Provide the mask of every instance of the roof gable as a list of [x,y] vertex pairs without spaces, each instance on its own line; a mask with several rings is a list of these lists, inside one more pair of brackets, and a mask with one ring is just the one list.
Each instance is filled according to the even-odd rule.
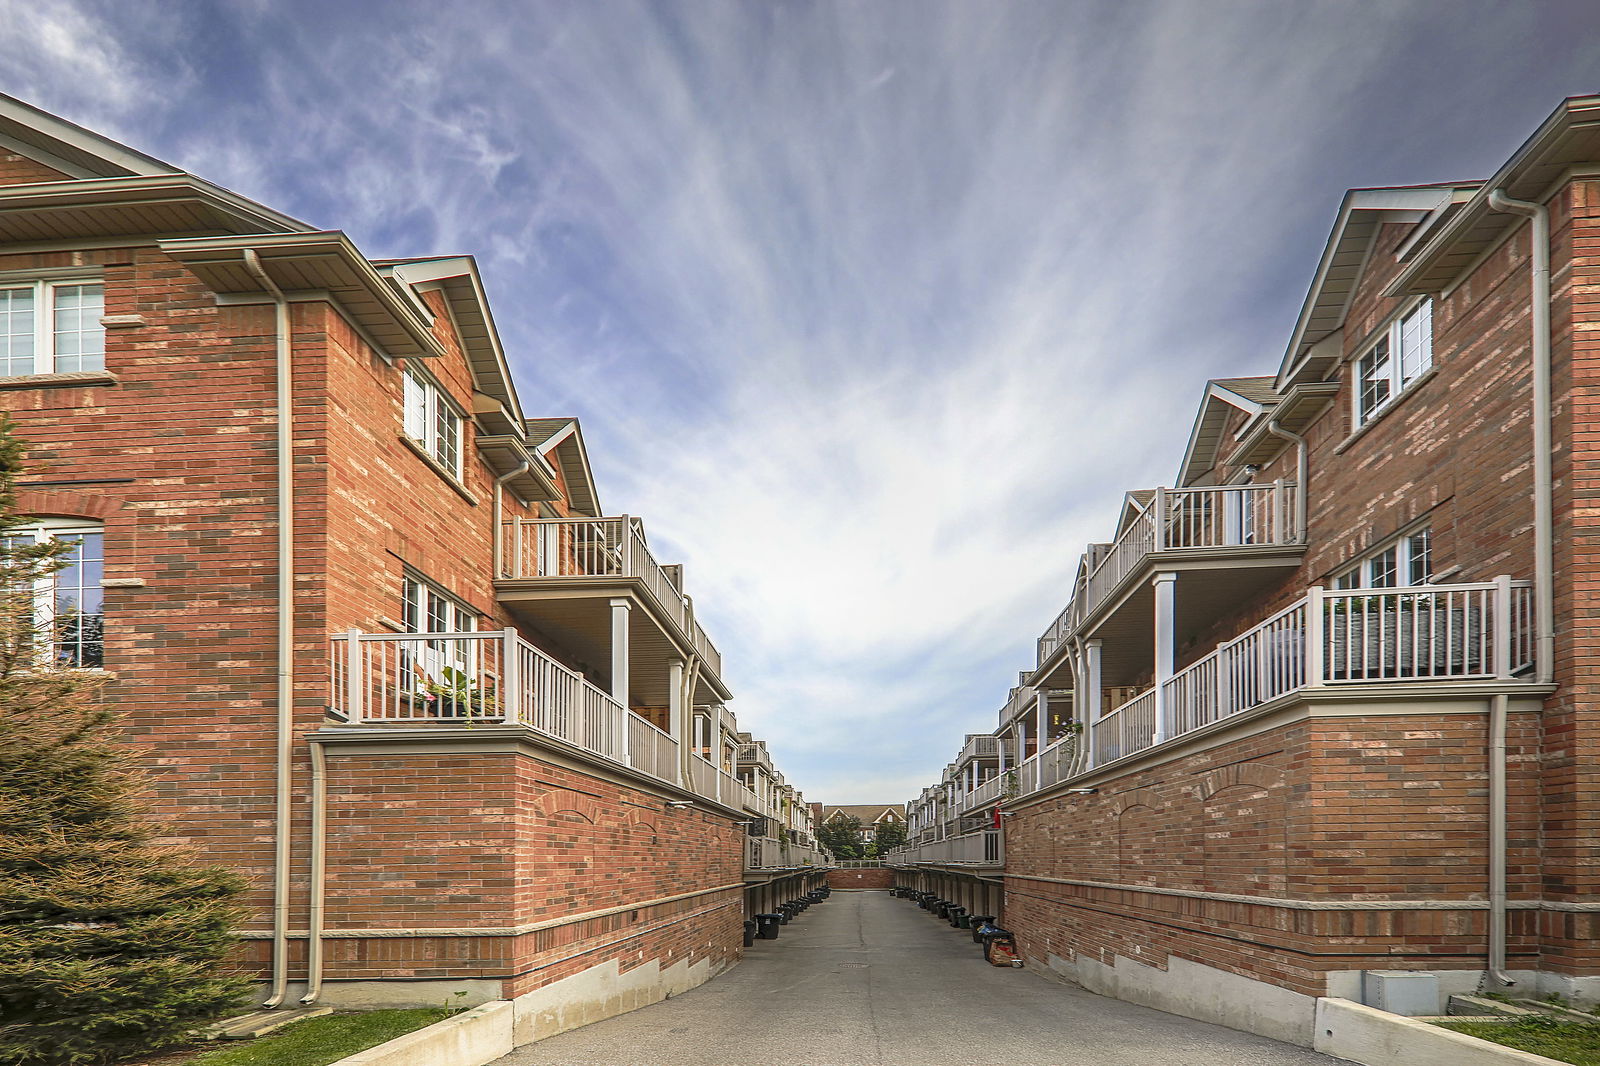
[[113,177],[146,177],[182,174],[181,169],[130,148],[118,142],[9,96],[0,93],[0,150],[24,156],[71,179],[87,179]]
[[1215,468],[1230,413],[1237,411],[1252,419],[1262,416],[1277,406],[1280,398],[1269,375],[1211,380],[1207,383],[1176,481],[1177,487],[1187,487],[1197,483]]

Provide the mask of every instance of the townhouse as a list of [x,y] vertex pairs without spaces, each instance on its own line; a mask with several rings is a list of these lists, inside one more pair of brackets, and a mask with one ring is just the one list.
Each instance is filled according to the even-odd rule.
[[1566,100],[1487,182],[1353,190],[1344,197],[1276,374],[1208,381],[1174,483],[1127,493],[1108,539],[1083,553],[1065,608],[1039,638],[1036,662],[1017,679],[990,735],[972,738],[940,781],[909,804],[913,839],[895,858],[903,882],[960,901],[998,902],[1025,958],[1100,991],[1308,1044],[1315,996],[1359,998],[1381,970],[1428,973],[1441,993],[1483,988],[1600,999],[1600,944],[1596,922],[1600,654],[1596,650],[1596,398],[1600,396],[1600,97]]
[[763,756],[750,774],[752,741],[732,717],[721,655],[698,617],[682,567],[660,562],[640,518],[605,511],[577,420],[527,417],[472,257],[370,260],[341,232],[319,230],[30,106],[0,97],[0,403],[32,447],[19,510],[35,519],[29,534],[74,542],[72,564],[39,589],[39,619],[53,628],[56,661],[115,675],[108,694],[149,763],[157,803],[175,841],[245,873],[253,883],[241,965],[261,975],[268,1006],[408,1004],[514,999],[519,1042],[640,1005],[703,981],[740,957],[746,917],[821,884],[821,863],[798,797]]

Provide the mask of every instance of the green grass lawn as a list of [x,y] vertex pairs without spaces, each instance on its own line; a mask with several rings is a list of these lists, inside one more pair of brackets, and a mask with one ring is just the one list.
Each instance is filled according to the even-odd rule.
[[229,1042],[183,1062],[182,1066],[322,1066],[449,1017],[454,1012],[441,1008],[397,1009],[326,1015],[300,1022],[268,1035],[245,1042]]
[[1442,1027],[1514,1048],[1539,1054],[1579,1066],[1600,1066],[1600,1025],[1590,1025],[1547,1018],[1526,1018],[1503,1024],[1475,1022],[1441,1023]]

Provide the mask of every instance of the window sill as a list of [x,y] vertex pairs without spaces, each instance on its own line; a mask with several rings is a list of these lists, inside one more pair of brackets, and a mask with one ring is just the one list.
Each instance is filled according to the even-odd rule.
[[103,385],[114,385],[119,383],[119,378],[113,373],[101,370],[23,375],[7,377],[0,377],[0,389],[14,390],[40,388]]
[[414,440],[402,433],[397,435],[401,442],[453,489],[459,495],[473,506],[477,506],[480,502],[451,472]]
[[1386,403],[1377,413],[1348,436],[1334,448],[1333,454],[1340,455],[1352,446],[1376,426],[1387,418],[1410,397],[1437,374],[1439,368],[1434,364],[1405,387]]

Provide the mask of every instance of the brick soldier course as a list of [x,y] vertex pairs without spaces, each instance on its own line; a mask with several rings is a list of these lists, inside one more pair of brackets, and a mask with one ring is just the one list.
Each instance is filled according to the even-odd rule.
[[[1209,382],[1175,487],[1129,494],[1112,543],[1089,548],[1068,610],[1051,628],[1001,713],[993,751],[972,747],[908,808],[914,837],[895,859],[903,882],[961,899],[1003,888],[1003,919],[1028,961],[1134,1000],[1308,1044],[1314,996],[1360,996],[1363,970],[1431,971],[1446,991],[1496,986],[1491,898],[1498,879],[1506,898],[1504,970],[1520,992],[1600,999],[1594,831],[1600,808],[1593,756],[1600,738],[1594,629],[1595,394],[1596,253],[1600,248],[1600,144],[1589,129],[1600,98],[1569,99],[1489,181],[1348,193],[1277,375]],[[1553,656],[1539,663],[1534,376],[1534,236],[1528,218],[1490,203],[1492,191],[1545,206],[1549,214]],[[1494,876],[1494,708],[1504,699],[1504,877]],[[1004,834],[1004,854],[983,862],[967,841]]]
[[[9,98],[0,98],[0,293],[34,318],[8,318],[10,363],[0,361],[0,401],[32,448],[19,510],[40,520],[40,534],[101,538],[104,579],[84,563],[74,608],[104,623],[103,643],[60,645],[58,656],[115,674],[110,697],[149,760],[156,802],[176,841],[247,874],[253,885],[242,965],[261,974],[273,1002],[288,1006],[304,995],[335,1006],[516,999],[519,1039],[534,1038],[699,984],[740,958],[746,913],[795,897],[822,879],[803,800],[764,757],[760,775],[748,772],[719,658],[683,593],[682,570],[655,562],[637,520],[605,517],[576,421],[526,418],[471,257],[374,262],[337,231],[321,231]],[[58,630],[72,621],[58,581]],[[103,303],[75,320],[72,300]]]

